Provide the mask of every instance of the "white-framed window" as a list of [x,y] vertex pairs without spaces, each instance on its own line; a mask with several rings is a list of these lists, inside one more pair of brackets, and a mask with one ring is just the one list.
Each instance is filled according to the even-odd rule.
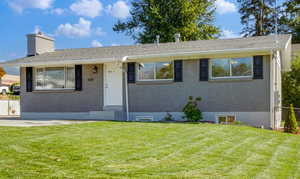
[[235,122],[236,121],[236,117],[233,115],[217,115],[216,118],[218,123],[221,124],[231,124]]
[[138,81],[146,81],[165,80],[173,80],[174,76],[173,62],[169,61],[165,61],[167,62],[151,62],[137,63],[137,77]]
[[60,66],[58,67],[39,67],[35,68],[35,89],[38,90],[42,90],[63,89],[75,89],[75,66]]
[[215,59],[211,59],[210,62],[210,75],[212,79],[232,78],[239,78],[252,77],[253,75],[253,57],[245,57],[241,58],[229,58]]

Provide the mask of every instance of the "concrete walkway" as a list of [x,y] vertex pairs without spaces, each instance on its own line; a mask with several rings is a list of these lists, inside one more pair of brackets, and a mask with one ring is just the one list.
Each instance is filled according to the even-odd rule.
[[42,126],[48,126],[59,125],[76,124],[81,123],[94,122],[92,121],[86,121],[64,120],[22,120],[18,118],[14,117],[7,117],[3,118],[0,118],[0,126],[4,126],[19,127],[25,127]]

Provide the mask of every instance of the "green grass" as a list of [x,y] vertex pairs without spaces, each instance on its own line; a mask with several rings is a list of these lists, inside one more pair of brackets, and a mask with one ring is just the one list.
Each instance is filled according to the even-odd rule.
[[89,123],[59,126],[22,128],[8,127],[0,127],[0,178],[132,178],[264,178],[300,178],[300,136],[242,126],[232,126],[208,124],[143,123],[99,122]]

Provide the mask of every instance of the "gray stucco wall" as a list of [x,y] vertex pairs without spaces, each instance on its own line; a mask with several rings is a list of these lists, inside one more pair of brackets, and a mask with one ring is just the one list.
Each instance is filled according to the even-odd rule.
[[92,69],[94,65],[83,65],[83,87],[82,91],[54,91],[40,92],[36,91],[30,92],[26,92],[26,77],[25,68],[21,68],[20,72],[21,74],[21,111],[24,112],[77,112],[100,111],[103,109],[103,65],[96,65],[98,68],[98,73],[96,74],[92,73]]
[[253,111],[258,112],[270,111],[270,63],[268,55],[264,59],[264,80],[252,80],[224,81],[219,81],[199,82],[199,60],[189,60],[183,61],[183,82],[160,84],[146,83],[148,84],[129,84],[129,112],[164,112],[168,111],[173,112],[178,112],[182,111],[184,105],[186,104],[188,96],[202,97],[202,101],[200,103],[201,110],[205,112],[228,112],[232,111],[239,112],[249,112]]
[[[266,112],[270,111],[270,75],[270,68],[269,57],[264,57],[264,80],[219,81],[199,82],[199,60],[187,60],[183,62],[183,82],[174,83],[174,82],[160,84],[146,83],[142,84],[138,83],[134,84],[129,84],[129,108],[130,112],[180,112],[187,101],[188,96],[199,96],[203,98],[200,103],[200,107],[203,112]],[[98,64],[98,73],[93,75],[92,70],[93,65],[83,65],[83,90],[79,92],[75,91],[30,92],[26,92],[26,81],[25,68],[21,68],[21,112],[78,112],[99,111],[103,110],[103,66]]]

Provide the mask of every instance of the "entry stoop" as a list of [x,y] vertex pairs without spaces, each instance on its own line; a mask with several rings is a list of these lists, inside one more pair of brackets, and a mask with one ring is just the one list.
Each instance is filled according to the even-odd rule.
[[108,112],[113,113],[113,119],[111,119],[109,120],[123,121],[125,120],[125,114],[123,108],[123,106],[121,105],[112,105],[108,106],[105,106],[103,107],[103,111],[101,112]]
[[113,111],[90,111],[89,114],[88,118],[98,120],[115,120],[115,112]]
[[108,105],[110,106],[105,106],[103,107],[103,111],[123,111],[123,106],[121,105]]

